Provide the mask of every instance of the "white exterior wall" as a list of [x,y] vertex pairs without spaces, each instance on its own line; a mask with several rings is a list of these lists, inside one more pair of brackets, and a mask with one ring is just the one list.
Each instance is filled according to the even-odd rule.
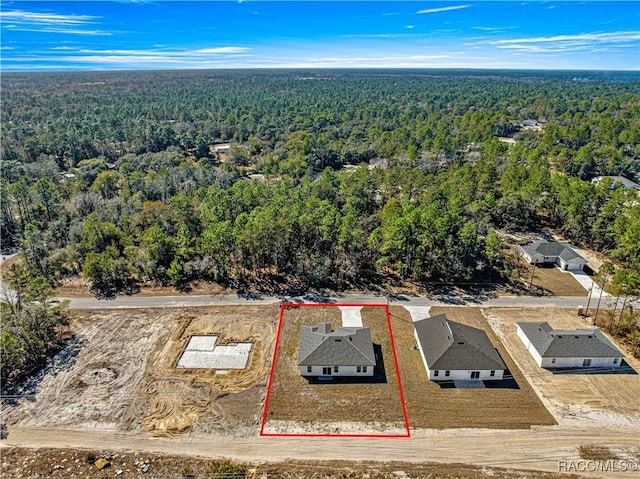
[[542,364],[542,357],[531,343],[526,335],[519,325],[517,327],[517,334],[525,346],[526,348],[533,358],[538,366],[544,367]]
[[517,334],[524,344],[526,348],[532,356],[538,366],[545,368],[582,368],[584,359],[591,359],[591,365],[588,367],[619,367],[622,360],[622,358],[614,358],[610,357],[604,358],[600,357],[596,358],[574,357],[568,358],[543,358],[533,346],[519,326],[517,328]]
[[[330,376],[354,376],[369,377],[373,376],[374,372],[375,366],[366,366],[368,372],[364,373],[363,372],[357,373],[357,366],[338,366],[338,372],[334,372],[334,366],[324,366],[325,367],[331,367],[331,372]],[[299,366],[300,374],[303,376],[323,376],[323,366],[319,366],[312,366],[312,371],[308,372],[307,366]]]
[[582,271],[583,269],[584,263],[580,263],[574,264],[565,262],[562,258],[558,258],[556,262],[556,263],[560,269],[570,271]]
[[473,380],[500,380],[503,378],[504,370],[495,370],[495,375],[491,376],[491,370],[450,370],[450,375],[446,377],[446,370],[439,370],[438,376],[435,376],[435,370],[429,370],[428,373],[429,379],[433,381],[462,380],[471,380],[471,375],[472,371],[480,371],[480,377]]
[[[584,368],[583,363],[584,359],[591,359],[591,364],[588,368],[616,368],[620,366],[622,358],[610,358],[612,357],[604,358],[600,357],[596,358],[575,358],[570,358],[543,358],[541,362],[541,367],[548,368]],[[613,362],[617,359],[616,363]]]
[[[429,379],[433,381],[460,380],[470,380],[472,370],[449,370],[449,376],[446,376],[446,370],[439,370],[439,375],[435,377],[434,370],[430,370],[422,349],[422,346],[417,335],[417,333],[414,328],[414,334],[416,338],[420,353]],[[495,370],[495,375],[491,376],[491,370],[479,370],[480,374],[479,380],[500,380],[503,378],[504,370]]]

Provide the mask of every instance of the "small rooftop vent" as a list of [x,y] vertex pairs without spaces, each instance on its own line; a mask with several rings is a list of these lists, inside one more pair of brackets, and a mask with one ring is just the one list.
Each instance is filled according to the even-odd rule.
[[464,341],[460,341],[456,344],[463,345],[465,344]]
[[343,340],[339,339],[335,339],[335,342],[340,342]]

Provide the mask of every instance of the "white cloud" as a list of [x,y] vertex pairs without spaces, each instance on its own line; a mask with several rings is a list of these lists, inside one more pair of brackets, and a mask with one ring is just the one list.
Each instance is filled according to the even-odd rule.
[[490,45],[496,48],[513,52],[538,53],[596,52],[606,49],[638,48],[638,41],[640,41],[640,31],[622,31],[618,32],[609,32],[587,33],[567,35],[558,35],[542,37],[528,37],[494,40],[484,40],[473,43],[466,43],[463,45],[474,47],[481,45]]
[[0,20],[3,24],[3,28],[14,31],[20,31],[63,34],[82,35],[92,35],[109,36],[111,33],[95,29],[84,29],[83,27],[95,24],[99,17],[88,15],[78,15],[72,14],[68,15],[55,13],[31,12],[20,10],[14,10],[10,11],[0,11]]
[[404,28],[409,29],[413,29],[414,27],[414,25],[406,25],[406,27]]
[[583,41],[603,43],[604,42],[617,42],[635,40],[640,40],[640,31],[623,31],[621,32],[595,33],[586,33],[574,35],[560,35],[545,37],[534,37],[498,40],[485,42],[492,45],[509,44],[536,43],[553,43],[562,42]]
[[63,34],[78,35],[103,36],[111,36],[112,33],[99,30],[84,30],[80,29],[60,28],[50,27],[38,28],[20,27],[13,25],[3,25],[6,29],[14,31],[30,32],[51,33]]
[[27,12],[19,10],[0,12],[0,20],[5,21],[9,21],[14,24],[43,25],[71,26],[84,25],[91,23],[99,17],[88,15],[65,15],[53,13],[49,13]]
[[451,11],[455,10],[464,9],[471,7],[470,3],[464,5],[457,5],[445,7],[426,9],[420,10],[416,12],[418,15],[427,14],[437,13]]

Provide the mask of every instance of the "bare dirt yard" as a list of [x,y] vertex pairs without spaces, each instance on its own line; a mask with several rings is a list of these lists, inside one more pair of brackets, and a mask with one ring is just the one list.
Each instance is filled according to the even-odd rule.
[[407,407],[409,423],[412,429],[423,428],[485,428],[508,429],[527,428],[538,425],[552,425],[557,423],[544,406],[487,323],[479,308],[441,307],[431,307],[430,316],[445,313],[449,319],[485,330],[498,351],[517,384],[506,384],[501,388],[469,389],[443,388],[436,383],[429,380],[419,351],[413,347],[416,343],[413,324],[408,311],[401,307],[391,307],[391,317],[397,348],[399,364]]
[[[275,477],[283,479],[335,479],[359,478],[380,479],[395,477],[408,479],[412,478],[473,479],[481,478],[504,479],[519,479],[535,477],[541,479],[571,478],[575,475],[458,464],[441,464],[430,462],[418,463],[384,462],[308,461],[292,460],[285,463],[245,464],[226,461],[166,454],[145,454],[138,452],[121,450],[109,452],[43,448],[31,449],[13,447],[3,450],[0,472],[1,478],[27,478],[40,477],[63,478],[111,478],[115,476],[124,479],[144,477],[186,477],[194,479],[217,477],[245,477],[249,479]],[[103,456],[109,457],[109,466],[99,471],[92,461]],[[146,468],[148,473],[141,472]]]
[[299,341],[301,326],[330,322],[333,330],[342,326],[342,314],[336,306],[320,307],[294,307],[286,309],[283,316],[281,331],[272,380],[270,397],[266,412],[264,433],[290,433],[294,434],[317,433],[342,434],[406,434],[406,427],[385,308],[381,307],[364,307],[361,311],[363,326],[370,328],[373,342],[379,359],[373,379],[350,380],[346,379],[322,382],[307,380],[301,376],[297,365]]
[[[75,427],[132,431],[148,430],[152,435],[169,436],[191,431],[240,435],[254,434],[259,420],[271,355],[278,312],[276,306],[228,306],[223,308],[208,308],[172,309],[83,311],[77,313],[72,325],[76,332],[75,341],[61,354],[64,358],[51,368],[20,398],[10,404],[5,402],[2,407],[3,421],[9,425]],[[214,370],[196,369],[175,369],[175,364],[191,335],[219,335],[219,344],[247,341],[254,343],[246,370],[229,370],[222,374]]]
[[[600,425],[604,427],[640,427],[640,375],[640,361],[633,358],[626,350],[623,367],[618,370],[602,371],[595,373],[587,373],[576,371],[562,374],[538,367],[517,335],[516,323],[527,321],[547,321],[553,328],[562,329],[591,328],[590,322],[567,310],[546,308],[533,309],[519,308],[484,309],[483,313],[513,359],[549,410],[561,425]],[[619,346],[624,353],[624,348]]]

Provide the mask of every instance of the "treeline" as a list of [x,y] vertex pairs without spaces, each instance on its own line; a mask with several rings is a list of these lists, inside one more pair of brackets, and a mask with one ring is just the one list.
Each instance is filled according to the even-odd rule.
[[[2,247],[20,246],[30,271],[53,282],[82,272],[99,295],[135,288],[142,282],[155,281],[183,288],[196,278],[234,286],[287,284],[333,287],[381,285],[390,280],[465,282],[508,281],[513,273],[497,230],[529,230],[549,225],[576,242],[598,249],[633,271],[640,267],[640,205],[633,191],[585,182],[595,173],[637,173],[640,159],[640,95],[637,83],[576,83],[562,75],[469,75],[425,72],[177,72],[2,75]],[[523,131],[517,125],[523,118],[545,119],[543,131]],[[224,157],[215,153],[212,144],[229,141],[233,147]],[[497,139],[498,135],[514,135],[518,143],[509,146]]]
[[47,280],[41,276],[33,275],[29,270],[13,264],[4,274],[3,280],[13,289],[13,293],[3,297],[0,306],[0,360],[2,365],[0,376],[3,392],[7,391],[44,365],[46,360],[61,349],[65,336],[64,326],[68,325],[69,317],[65,304],[51,301],[55,292]]

